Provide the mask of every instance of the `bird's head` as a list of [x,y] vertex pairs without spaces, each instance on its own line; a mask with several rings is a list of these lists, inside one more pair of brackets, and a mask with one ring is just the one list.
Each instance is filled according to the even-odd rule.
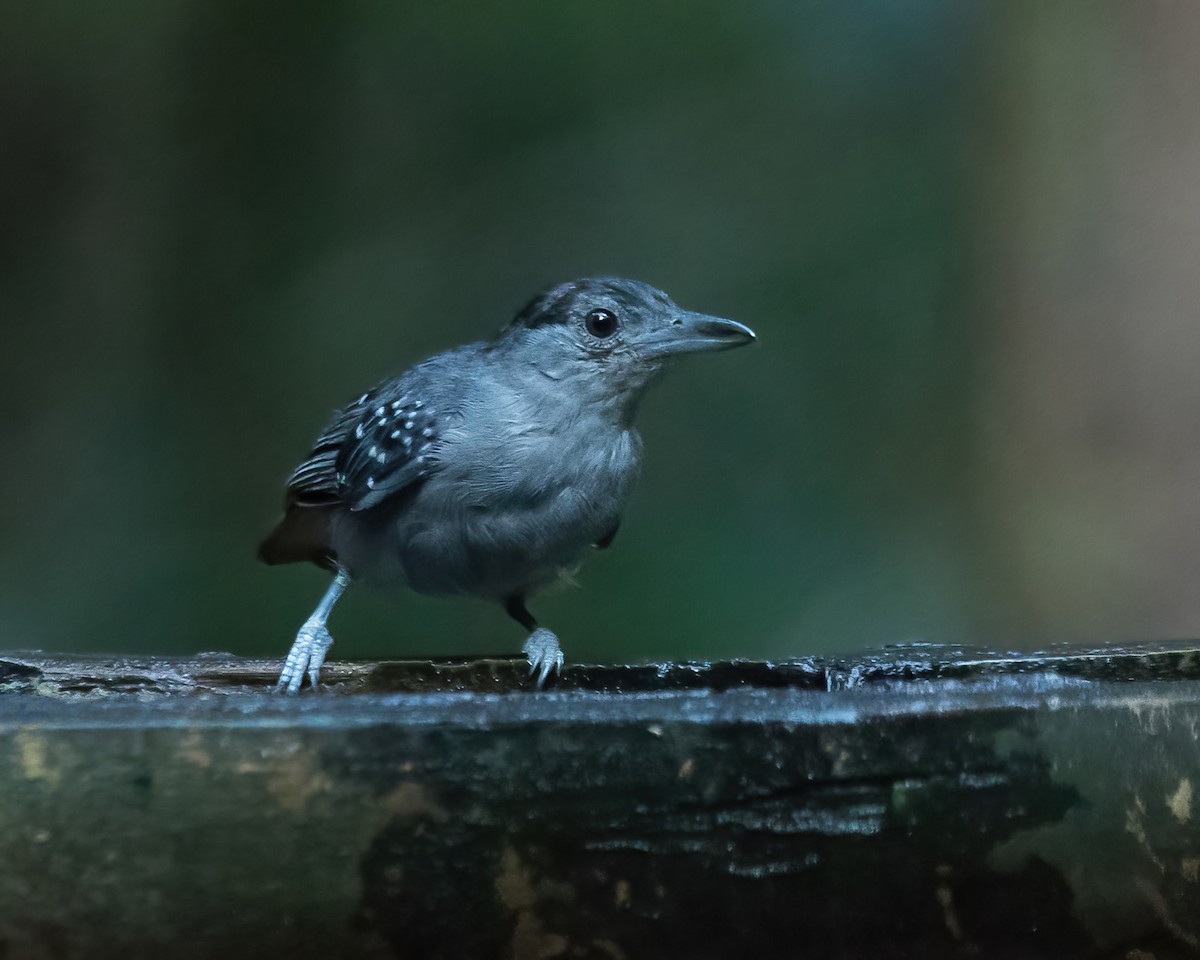
[[623,278],[602,277],[574,280],[549,289],[529,302],[505,329],[501,341],[548,378],[581,382],[590,378],[602,382],[610,393],[622,393],[634,401],[667,360],[684,354],[722,350],[744,345],[756,339],[753,331],[738,322],[688,311],[676,305],[666,293],[645,283]]

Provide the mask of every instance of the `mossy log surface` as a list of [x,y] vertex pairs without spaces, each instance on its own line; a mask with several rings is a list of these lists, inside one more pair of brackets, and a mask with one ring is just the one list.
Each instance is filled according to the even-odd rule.
[[0,957],[511,957],[650,958],[671,957],[1168,958],[1200,955],[1200,645],[1155,646],[1014,656],[920,645],[836,660],[571,668],[545,692],[532,691],[521,663],[509,660],[330,664],[323,689],[285,698],[270,690],[279,663],[215,655],[178,659],[0,654]]

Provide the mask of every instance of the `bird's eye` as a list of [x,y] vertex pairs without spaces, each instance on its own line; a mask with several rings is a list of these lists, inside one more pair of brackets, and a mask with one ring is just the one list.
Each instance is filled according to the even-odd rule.
[[618,327],[618,319],[614,313],[606,309],[596,309],[589,312],[585,319],[585,325],[587,330],[591,335],[600,339],[606,339],[614,335]]

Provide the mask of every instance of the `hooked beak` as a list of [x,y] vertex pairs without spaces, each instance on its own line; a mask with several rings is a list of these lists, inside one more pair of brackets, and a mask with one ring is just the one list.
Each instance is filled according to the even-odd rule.
[[657,329],[641,346],[642,355],[649,358],[658,359],[689,353],[724,350],[748,344],[756,339],[754,332],[748,327],[735,321],[687,311],[679,311],[670,325]]

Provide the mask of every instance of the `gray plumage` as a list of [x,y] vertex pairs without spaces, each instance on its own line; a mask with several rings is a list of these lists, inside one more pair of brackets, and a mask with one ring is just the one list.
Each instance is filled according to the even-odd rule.
[[524,601],[532,592],[572,572],[593,548],[610,543],[641,468],[642,442],[634,423],[641,396],[667,360],[682,353],[728,348],[750,342],[755,335],[740,323],[683,311],[662,292],[639,281],[599,277],[565,283],[536,297],[495,340],[445,351],[378,385],[336,415],[288,482],[285,517],[261,546],[260,555],[268,564],[310,560],[336,572],[335,581],[317,609],[301,629],[284,666],[279,687],[294,692],[307,674],[314,686],[331,639],[325,625],[330,610],[351,579],[388,587],[403,585],[430,595],[472,595],[500,601],[531,633],[524,647],[540,685],[563,661],[557,638],[530,617]]

